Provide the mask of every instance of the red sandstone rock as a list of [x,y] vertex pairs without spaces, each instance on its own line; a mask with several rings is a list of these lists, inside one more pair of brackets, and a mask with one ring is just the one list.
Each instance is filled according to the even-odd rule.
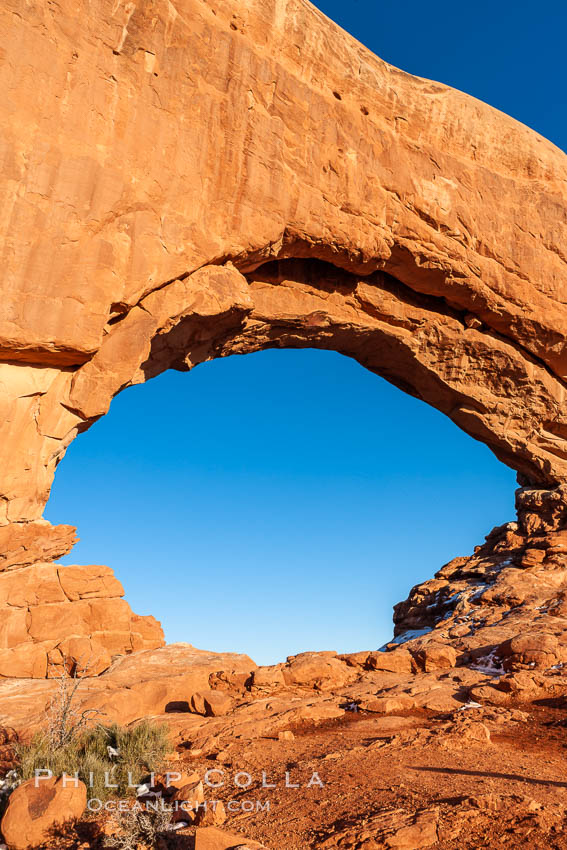
[[87,788],[82,782],[78,782],[78,787],[74,787],[73,780],[69,780],[65,788],[61,777],[40,781],[36,788],[36,780],[32,779],[22,784],[11,794],[6,811],[2,819],[1,828],[4,840],[12,850],[28,850],[54,838],[51,831],[56,827],[80,818],[85,808],[87,800]]
[[252,673],[252,679],[253,687],[258,688],[272,688],[281,687],[285,685],[282,665],[275,665],[271,666],[259,667]]
[[221,716],[226,714],[231,710],[233,703],[232,699],[226,692],[210,690],[208,691],[194,693],[191,698],[191,708],[195,713],[207,716]]
[[410,673],[416,668],[410,652],[406,649],[401,648],[390,652],[373,652],[368,655],[365,664],[368,669],[375,670],[388,671],[398,673]]
[[[78,20],[71,0],[62,0],[57,15],[37,25],[38,8],[9,2],[0,14],[7,55],[1,69],[6,152],[0,174],[10,210],[2,235],[9,248],[0,293],[0,580],[0,676],[41,676],[100,649],[97,672],[114,656],[161,644],[159,623],[131,614],[117,581],[103,568],[57,568],[57,579],[49,562],[70,550],[75,529],[39,520],[58,463],[72,439],[105,412],[117,391],[171,368],[189,369],[208,358],[281,346],[337,348],[448,414],[463,430],[484,441],[530,485],[517,492],[518,521],[494,530],[471,557],[455,559],[396,608],[396,631],[431,630],[390,653],[367,653],[364,663],[311,652],[254,677],[255,688],[282,686],[300,689],[339,689],[354,682],[368,662],[372,672],[413,677],[410,655],[428,671],[452,669],[456,660],[498,673],[532,665],[553,671],[564,663],[567,604],[567,465],[564,381],[567,375],[564,222],[567,161],[562,153],[520,124],[445,86],[393,71],[302,1],[253,0],[243,11],[241,26],[231,27],[235,0],[217,0],[214,16],[197,0],[182,0],[180,19],[192,21],[171,39],[169,12],[157,7],[151,19],[137,6],[127,20],[105,0],[95,0]],[[143,653],[88,696],[125,718],[191,698],[195,688],[207,689],[215,669],[140,680]],[[429,694],[406,696],[421,705],[447,705],[453,692]],[[168,139],[172,156],[153,156],[153,138]],[[319,717],[337,706],[302,707]],[[211,113],[225,116],[222,139]],[[230,47],[231,69],[217,51]],[[114,49],[98,55],[100,37]],[[377,702],[405,699],[374,693]],[[179,120],[189,107],[195,121]],[[45,120],[37,127],[38,103]]]
[[427,672],[438,670],[450,669],[456,665],[457,653],[452,646],[432,641],[429,642],[415,653],[415,657],[422,668]]
[[359,709],[378,714],[393,714],[410,710],[415,707],[416,703],[415,699],[409,696],[400,694],[399,696],[391,697],[381,697],[373,699],[362,700],[359,705]]
[[80,675],[95,675],[108,668],[114,656],[163,645],[163,635],[160,624],[152,617],[140,617],[133,614],[126,601],[117,597],[123,595],[123,589],[108,566],[70,567],[42,563],[0,573],[0,677],[14,676],[22,678],[60,675],[63,670]]
[[226,810],[223,802],[219,800],[207,804],[207,806],[198,810],[196,821],[201,827],[214,826],[221,826],[226,822],[227,818]]
[[13,523],[9,525],[0,526],[0,571],[14,568],[27,566],[39,562],[44,562],[54,560],[65,555],[70,551],[77,540],[75,528],[69,525],[62,525],[54,526],[43,520],[32,522]]
[[48,653],[53,647],[53,642],[43,642],[37,643],[30,641],[8,649],[0,649],[0,678],[19,678],[26,679],[30,678],[41,679],[47,677],[48,665]]
[[504,659],[504,669],[539,668],[546,669],[557,663],[561,658],[567,660],[567,651],[561,652],[557,638],[552,634],[540,632],[530,632],[518,635],[500,644],[497,651],[498,655]]
[[61,566],[57,568],[61,586],[67,598],[71,601],[76,601],[80,599],[121,597],[125,594],[121,584],[115,577],[111,568],[106,566]]
[[112,660],[111,654],[103,644],[89,637],[73,637],[65,639],[47,653],[48,672],[50,676],[67,675],[78,677],[98,675],[110,667]]
[[43,603],[65,602],[66,598],[60,583],[57,568],[52,564],[43,564],[39,563],[25,568],[15,569],[0,574],[0,610],[6,606],[25,609]]
[[293,685],[328,687],[332,685],[340,685],[345,683],[352,677],[352,673],[343,662],[339,660],[335,652],[324,652],[316,653],[306,652],[293,657],[281,670],[286,684]]
[[323,850],[339,847],[358,848],[372,850],[423,850],[438,843],[439,808],[432,808],[409,812],[400,807],[390,811],[386,810],[365,819],[364,828],[360,825],[340,830],[318,846]]
[[[38,8],[7,0],[0,24],[7,53],[2,68],[2,121],[7,145],[0,180],[10,210],[1,234],[7,250],[0,298],[0,506],[0,524],[39,519],[55,469],[71,439],[105,411],[114,393],[170,367],[189,368],[208,357],[281,345],[337,348],[437,407],[535,483],[553,486],[567,476],[563,382],[567,372],[564,244],[567,160],[559,149],[516,121],[449,87],[393,70],[302,0],[255,0],[251,4],[220,0],[213,11],[199,0],[181,0],[173,42],[167,4],[148,17],[140,4],[127,12],[106,0],[96,0],[78,20],[74,2],[62,0],[57,17],[38,27]],[[160,156],[153,155],[155,138],[168,140]],[[224,115],[222,133],[211,115]],[[48,117],[37,128],[38,112]]]
[[251,686],[253,674],[252,672],[229,670],[227,671],[223,670],[214,672],[209,678],[209,682],[211,689],[242,691]]
[[197,820],[201,805],[205,800],[205,794],[203,784],[198,778],[176,788],[171,798],[172,802],[178,804],[178,809],[174,814],[172,819],[174,822],[185,821],[193,822]]

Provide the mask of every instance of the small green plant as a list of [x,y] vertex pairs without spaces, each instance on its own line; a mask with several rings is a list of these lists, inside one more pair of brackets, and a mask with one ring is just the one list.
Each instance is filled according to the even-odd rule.
[[137,850],[141,847],[151,849],[164,847],[163,835],[169,830],[171,816],[169,812],[157,810],[149,811],[129,811],[121,814],[118,829],[113,835],[106,837],[104,847],[116,850]]
[[20,764],[19,773],[23,779],[33,778],[37,771],[50,770],[55,777],[64,774],[71,776],[77,775],[87,786],[90,797],[105,800],[112,796],[127,796],[133,794],[135,785],[139,785],[150,774],[163,768],[166,756],[170,749],[167,727],[143,721],[134,727],[126,728],[114,724],[110,726],[98,725],[76,732],[69,742],[54,748],[50,736],[43,732],[37,733],[29,744],[22,745],[17,748],[17,756]]

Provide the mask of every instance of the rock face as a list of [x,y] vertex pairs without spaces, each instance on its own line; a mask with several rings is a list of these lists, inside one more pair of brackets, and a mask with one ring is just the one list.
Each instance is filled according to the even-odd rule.
[[42,562],[0,573],[0,677],[39,678],[59,676],[64,672],[73,675],[96,675],[109,667],[114,656],[162,646],[164,642],[160,624],[152,617],[140,617],[133,614],[127,602],[122,597],[125,591],[108,566],[65,566]]
[[521,489],[515,494],[518,520],[494,529],[470,557],[456,558],[440,570],[433,579],[413,588],[407,600],[395,606],[394,618],[399,641],[406,635],[415,658],[427,658],[433,645],[442,655],[451,652],[454,664],[465,664],[499,673],[527,670],[560,671],[567,663],[567,486],[563,485],[554,491]]
[[[564,509],[565,491],[552,489],[567,479],[566,334],[567,159],[561,151],[522,125],[462,93],[399,71],[371,54],[304,0],[204,0],[157,1],[150,6],[93,0],[79,17],[72,0],[61,0],[56,9],[8,0],[0,11],[0,29],[6,54],[1,70],[4,143],[0,179],[7,212],[0,223],[4,249],[0,291],[0,570],[19,570],[4,580],[8,600],[2,614],[0,664],[5,675],[44,676],[48,660],[86,652],[108,656],[161,641],[158,625],[132,616],[108,574],[78,578],[51,563],[71,548],[75,533],[67,526],[50,527],[41,518],[56,467],[73,438],[102,416],[118,391],[170,369],[187,370],[207,359],[274,346],[334,348],[439,409],[518,472],[526,489],[519,526],[498,531],[472,559],[459,559],[397,609],[398,630],[434,625],[440,611],[451,614],[444,626],[463,654],[483,656],[484,631],[459,616],[464,603],[490,611],[491,642],[507,667],[536,663],[555,654],[556,619],[547,620],[544,640],[537,625],[523,643],[495,627],[504,610],[528,611],[531,597],[549,593],[555,617],[561,609],[561,524],[550,522],[538,537],[539,500]],[[450,668],[454,660],[440,647],[395,660],[397,665]],[[308,672],[298,663],[283,671],[297,683]],[[318,661],[322,682],[334,666]],[[43,593],[25,597],[37,578]]]

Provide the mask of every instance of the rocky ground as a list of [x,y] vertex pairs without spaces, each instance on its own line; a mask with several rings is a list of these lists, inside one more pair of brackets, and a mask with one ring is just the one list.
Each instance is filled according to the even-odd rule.
[[[197,829],[192,825],[171,834],[168,847],[218,850],[257,842],[271,850],[301,850],[305,848],[396,848],[408,850],[430,847],[448,850],[483,847],[566,848],[567,778],[564,771],[567,742],[567,678],[557,677],[566,697],[511,703],[507,707],[471,704],[461,680],[467,677],[457,671],[417,675],[409,689],[396,674],[361,672],[339,687],[319,679],[319,686],[262,685],[247,691],[225,681],[212,691],[208,707],[195,698],[193,709],[222,712],[219,717],[176,711],[155,720],[168,720],[176,744],[169,765],[177,789],[203,783],[198,800],[208,802],[206,818]],[[103,840],[97,832],[105,829],[105,817],[90,815],[43,845],[54,848],[100,848]],[[322,655],[307,655],[289,665],[323,669],[337,659]],[[4,746],[4,765],[9,765],[10,744]],[[158,784],[168,802],[175,788],[166,789]],[[406,709],[402,693],[415,704]],[[394,691],[399,697],[376,696]],[[222,800],[224,811],[212,803]]]
[[[395,607],[396,638],[383,649],[340,655],[334,652],[305,652],[270,667],[258,667],[245,655],[205,653],[186,644],[150,647],[115,657],[103,673],[82,678],[75,696],[77,711],[96,709],[102,722],[134,725],[144,718],[168,726],[171,741],[170,770],[185,777],[178,790],[157,786],[166,802],[176,793],[209,806],[169,835],[170,847],[216,850],[259,842],[267,848],[443,848],[447,849],[484,847],[567,848],[564,834],[567,779],[563,765],[567,735],[567,508],[565,487],[550,492],[525,488],[517,491],[517,521],[495,529],[471,557],[454,559],[431,580],[413,589],[406,601]],[[3,773],[13,765],[13,745],[42,727],[48,708],[62,682],[57,678],[6,678],[0,679],[0,722],[3,727]],[[101,814],[84,816],[65,838],[51,838],[48,847],[103,847],[96,831],[105,826]],[[83,588],[81,573],[73,574],[78,595],[108,593],[112,576],[94,573]],[[9,589],[15,586],[11,570],[0,578]],[[207,776],[225,780],[219,788],[207,784]],[[43,603],[61,609],[78,601]]]

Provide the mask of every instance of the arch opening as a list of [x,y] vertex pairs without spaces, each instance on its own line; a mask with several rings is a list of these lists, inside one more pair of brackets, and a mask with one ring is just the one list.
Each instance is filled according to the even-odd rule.
[[[489,523],[511,516],[512,474],[441,415],[334,352],[288,349],[220,359],[184,376],[171,371],[116,399],[110,412],[74,449],[57,478],[46,516],[54,522],[67,518],[78,526],[82,540],[64,563],[111,563],[135,611],[154,614],[163,624],[167,641],[187,641],[212,651],[243,651],[259,663],[274,663],[306,649],[347,652],[386,644],[392,637],[392,606],[455,555],[471,550]],[[159,447],[147,449],[154,438]]]
[[[420,293],[381,270],[361,277],[319,257],[304,256],[249,263],[245,275],[233,262],[204,266],[154,289],[133,306],[119,309],[110,319],[97,352],[81,367],[49,370],[46,390],[21,394],[22,411],[40,448],[30,456],[33,464],[32,487],[28,468],[14,477],[14,492],[20,487],[25,497],[5,500],[16,521],[7,526],[8,535],[24,535],[25,562],[21,561],[19,542],[10,564],[22,566],[64,555],[74,543],[72,526],[47,526],[41,518],[57,465],[74,437],[107,413],[113,398],[123,390],[171,370],[186,371],[207,361],[274,348],[335,350],[445,414],[464,431],[488,445],[496,456],[518,471],[520,482],[531,486],[524,511],[528,519],[521,537],[503,527],[484,551],[490,564],[482,569],[496,571],[503,558],[490,547],[510,546],[518,558],[534,525],[533,513],[552,511],[551,529],[562,521],[553,500],[564,498],[547,489],[557,476],[562,453],[546,422],[555,421],[562,389],[544,365],[472,314],[460,312],[449,298]],[[451,614],[452,580],[439,577],[411,591],[410,598],[396,607],[395,619],[397,632],[434,628]],[[155,619],[134,615],[123,599],[114,605],[122,625],[102,654],[101,670],[115,652],[126,653],[142,647],[160,645],[164,635]],[[59,626],[51,628],[47,640],[41,623],[36,630],[41,647],[38,676],[44,675],[53,654],[52,640],[59,654],[69,640],[58,641]],[[107,642],[104,610],[92,635],[91,609],[84,610],[86,639]],[[474,565],[462,581],[467,598],[478,590]],[[36,676],[34,654],[27,671]],[[97,573],[94,578],[104,586],[107,579]],[[72,620],[63,630],[72,633]],[[461,565],[453,568],[460,579]],[[537,494],[548,494],[549,503]]]

